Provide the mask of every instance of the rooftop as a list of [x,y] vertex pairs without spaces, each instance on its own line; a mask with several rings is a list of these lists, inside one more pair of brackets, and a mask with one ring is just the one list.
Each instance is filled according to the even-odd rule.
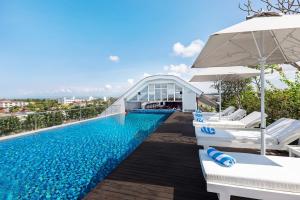
[[[216,194],[207,192],[205,180],[202,174],[198,154],[199,146],[197,146],[194,132],[194,128],[192,124],[192,117],[191,113],[186,113],[176,112],[169,117],[150,137],[146,140],[103,181],[97,185],[95,189],[90,192],[85,198],[85,200],[107,199],[153,199],[166,200],[170,199],[181,200],[197,199],[216,200],[218,199]],[[233,197],[234,200],[243,199],[247,198]]]

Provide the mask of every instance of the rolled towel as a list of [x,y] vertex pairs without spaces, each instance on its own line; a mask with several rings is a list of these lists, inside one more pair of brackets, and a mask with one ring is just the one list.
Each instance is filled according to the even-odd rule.
[[215,149],[216,148],[209,147],[207,150],[207,152],[208,156],[212,158],[215,162],[222,166],[227,167],[232,167],[236,162],[236,160],[232,157],[226,154]]
[[195,116],[198,117],[203,117],[202,113],[195,113]]
[[203,112],[199,109],[195,110],[195,113],[201,113]]
[[202,116],[200,117],[196,117],[195,121],[196,120],[198,122],[204,122],[204,120]]
[[202,127],[201,126],[201,130],[203,133],[210,134],[215,134],[216,133],[215,129],[210,127],[204,127],[206,126]]

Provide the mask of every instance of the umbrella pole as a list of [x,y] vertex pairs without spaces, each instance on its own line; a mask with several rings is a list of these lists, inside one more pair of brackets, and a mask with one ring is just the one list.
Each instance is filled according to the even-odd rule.
[[222,110],[221,103],[222,99],[221,98],[221,86],[222,84],[220,79],[219,82],[219,120],[221,120],[221,108]]
[[266,127],[265,110],[265,76],[264,71],[266,59],[265,58],[261,58],[259,61],[260,63],[260,68],[261,72],[260,75],[261,87],[260,91],[261,95],[261,155],[265,155],[266,151],[266,144],[265,139]]

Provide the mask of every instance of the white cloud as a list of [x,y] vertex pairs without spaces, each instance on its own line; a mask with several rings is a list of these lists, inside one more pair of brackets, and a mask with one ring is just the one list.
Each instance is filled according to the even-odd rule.
[[127,82],[131,85],[133,85],[134,81],[134,79],[128,79]]
[[189,67],[185,64],[174,65],[172,64],[170,65],[164,66],[164,69],[165,71],[179,74],[186,73],[189,71]]
[[105,87],[107,90],[112,89],[112,86],[110,84],[106,84]]
[[199,74],[199,69],[191,69],[188,65],[184,64],[170,64],[172,65],[167,65],[163,67],[164,70],[166,74],[178,76],[182,78],[187,81],[189,81],[191,79],[193,75],[198,74]]
[[204,45],[204,42],[202,40],[198,39],[193,41],[189,44],[190,45],[185,46],[179,42],[175,43],[173,46],[173,51],[175,54],[175,55],[183,57],[191,57],[195,56],[200,53],[200,52]]
[[194,73],[194,71],[189,68],[186,64],[180,64],[176,65],[172,64],[170,65],[164,66],[164,70],[167,74],[172,75],[178,76],[185,79],[185,80],[189,80]]
[[110,55],[109,58],[110,61],[115,62],[119,62],[120,59],[119,56],[114,55]]

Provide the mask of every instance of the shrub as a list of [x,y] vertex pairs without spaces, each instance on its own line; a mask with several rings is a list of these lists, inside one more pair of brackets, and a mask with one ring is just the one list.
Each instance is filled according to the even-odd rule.
[[4,135],[10,133],[15,133],[21,130],[21,123],[19,119],[20,118],[14,117],[16,116],[12,116],[10,117],[0,118],[0,135]]

